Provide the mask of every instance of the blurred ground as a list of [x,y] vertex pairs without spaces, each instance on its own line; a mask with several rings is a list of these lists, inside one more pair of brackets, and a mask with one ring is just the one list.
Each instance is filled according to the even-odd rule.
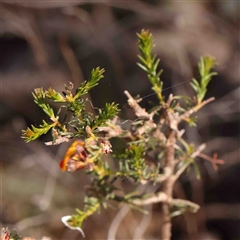
[[[0,128],[1,144],[1,184],[2,188],[1,215],[2,225],[17,229],[23,235],[38,238],[48,236],[54,239],[80,239],[78,233],[65,229],[60,220],[61,216],[74,213],[75,206],[81,208],[84,194],[84,186],[89,180],[82,171],[71,174],[59,172],[58,164],[69,144],[52,147],[46,147],[43,143],[49,136],[44,137],[40,140],[27,144],[20,138],[21,130],[32,124],[39,124],[44,115],[33,102],[31,92],[36,87],[63,89],[64,83],[71,81],[77,86],[88,77],[92,68],[100,66],[106,69],[105,77],[97,88],[91,91],[91,98],[94,106],[101,107],[107,102],[116,101],[122,108],[121,118],[125,119],[132,116],[126,104],[126,99],[123,92],[126,88],[133,96],[139,94],[144,97],[143,105],[148,106],[150,101],[157,101],[154,95],[149,96],[152,92],[145,74],[136,66],[137,54],[136,33],[143,28],[148,29],[153,33],[156,45],[155,51],[161,59],[160,65],[164,70],[162,77],[164,84],[164,93],[167,97],[171,92],[181,95],[193,93],[188,83],[193,76],[197,77],[197,63],[200,56],[207,53],[217,58],[218,65],[215,70],[219,73],[210,84],[208,96],[215,96],[216,101],[199,111],[198,128],[189,128],[186,134],[188,139],[197,145],[204,141],[208,144],[205,153],[210,155],[217,152],[220,158],[225,160],[225,164],[216,173],[210,163],[199,160],[202,176],[202,180],[196,180],[194,173],[183,176],[175,191],[175,197],[187,198],[201,205],[201,210],[197,214],[178,217],[174,220],[173,239],[192,239],[192,235],[203,240],[209,239],[224,240],[240,239],[240,183],[239,141],[240,55],[239,50],[240,5],[238,1],[142,1],[138,0],[130,1],[32,1],[1,1],[1,34],[0,38],[1,106]],[[145,217],[140,225],[141,214],[129,211],[117,232],[117,239],[139,239],[139,225],[146,229],[144,235],[145,239],[159,239],[159,206],[153,206],[150,219]],[[105,211],[88,219],[83,226],[87,239],[106,239],[112,222],[118,210]]]

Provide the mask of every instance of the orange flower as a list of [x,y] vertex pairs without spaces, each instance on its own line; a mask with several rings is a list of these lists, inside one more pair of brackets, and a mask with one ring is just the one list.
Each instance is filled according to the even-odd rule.
[[60,163],[60,167],[62,170],[63,171],[67,171],[65,170],[72,172],[76,171],[77,169],[81,169],[85,167],[87,164],[87,154],[88,156],[86,149],[84,148],[85,144],[84,141],[80,140],[76,140],[78,141],[73,142],[71,146],[68,149],[63,160]]

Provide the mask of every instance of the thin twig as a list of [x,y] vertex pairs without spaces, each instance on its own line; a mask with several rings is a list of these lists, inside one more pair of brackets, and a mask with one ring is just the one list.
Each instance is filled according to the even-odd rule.
[[217,154],[214,154],[213,157],[210,157],[202,153],[199,153],[198,156],[206,160],[211,162],[215,171],[219,170],[218,169],[217,163],[218,164],[222,164],[220,165],[224,164],[224,160],[220,159],[217,159]]
[[125,89],[124,93],[128,98],[128,103],[131,108],[133,108],[134,112],[135,112],[136,116],[143,118],[149,119],[150,118],[150,114],[147,113],[145,109],[141,108],[139,104],[138,105],[139,99],[138,101],[133,98],[130,93],[126,90]]
[[193,108],[179,116],[178,121],[178,123],[183,120],[190,117],[192,114],[196,112],[201,108],[210,102],[215,100],[215,98],[213,97],[210,98],[204,101],[197,105]]
[[141,206],[142,205],[146,205],[162,202],[167,202],[168,200],[168,196],[163,192],[159,192],[155,194],[148,198],[144,199],[135,199],[131,202],[135,205]]
[[130,209],[128,205],[124,205],[119,211],[112,222],[111,223],[111,224],[109,228],[107,239],[108,240],[115,240],[116,238],[116,234],[119,227],[122,221],[128,213]]
[[152,218],[152,205],[148,205],[144,208],[147,210],[149,214],[144,214],[142,219],[141,222],[140,222],[135,230],[134,234],[133,235],[133,239],[137,239],[139,240],[143,239],[143,236],[146,230],[151,222]]
[[[185,170],[192,162],[190,160],[189,163],[184,165],[184,166],[177,171],[174,176],[174,181],[176,181]],[[199,155],[199,153],[205,149],[206,145],[207,144],[201,144],[197,150],[193,153],[191,154],[191,158],[194,158]]]
[[194,212],[198,211],[199,207],[199,205],[188,200],[182,199],[173,199],[170,197],[168,197],[166,193],[162,192],[157,192],[159,193],[154,194],[149,197],[145,199],[136,199],[131,202],[135,205],[141,206],[150,205],[157,203],[161,203],[160,202],[168,204],[170,206],[176,206],[187,207],[189,211]]

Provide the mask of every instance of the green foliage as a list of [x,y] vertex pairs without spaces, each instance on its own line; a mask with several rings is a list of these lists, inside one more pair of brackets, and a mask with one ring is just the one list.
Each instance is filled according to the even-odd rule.
[[77,89],[76,94],[74,97],[74,101],[75,100],[88,93],[89,90],[98,85],[99,81],[104,77],[103,74],[105,70],[98,67],[95,69],[93,69],[88,80],[83,82],[79,88]]
[[[93,114],[86,112],[85,109],[87,99],[82,99],[81,97],[86,94],[87,94],[89,90],[96,86],[103,77],[104,69],[100,69],[99,67],[92,70],[89,79],[83,82],[79,88],[77,88],[75,96],[72,94],[73,84],[69,82],[65,87],[66,92],[63,92],[64,95],[51,88],[45,91],[41,88],[35,89],[33,95],[34,101],[48,116],[53,123],[47,123],[44,119],[42,125],[36,127],[32,125],[32,127],[22,131],[23,132],[22,137],[28,142],[29,142],[38,138],[42,135],[47,133],[51,129],[55,129],[52,132],[52,136],[55,141],[56,137],[56,132],[58,137],[69,135],[70,137],[74,137],[86,136],[85,128],[89,126],[93,128],[93,130],[99,127],[104,125],[108,121],[115,117],[119,111],[116,103],[106,104],[104,109],[99,109],[99,115],[94,118]],[[55,115],[53,108],[46,101],[51,100],[58,103],[62,103],[57,112]],[[60,112],[65,108],[65,114],[70,116],[71,120],[65,122],[66,116],[64,120],[60,120]],[[66,130],[68,125],[72,127],[76,131],[70,133]],[[73,112],[73,115],[69,114]]]
[[161,92],[162,92],[163,83],[160,79],[160,76],[162,72],[162,70],[157,71],[160,60],[156,57],[157,56],[152,54],[153,46],[154,48],[152,35],[149,31],[143,30],[142,30],[140,34],[137,34],[138,38],[138,47],[140,51],[141,55],[137,55],[140,61],[141,62],[136,64],[147,73],[148,78],[152,85],[152,88],[155,92],[159,99],[162,104],[164,102],[163,97]]
[[84,200],[84,210],[82,211],[78,209],[76,209],[77,214],[72,215],[72,217],[68,222],[71,226],[75,227],[76,226],[81,227],[84,220],[90,216],[95,213],[95,212],[100,210],[100,204],[99,199],[94,197],[90,197],[86,196]]
[[198,66],[199,71],[201,78],[199,83],[195,78],[193,78],[191,83],[190,84],[196,93],[197,95],[197,102],[200,103],[201,103],[206,94],[207,90],[207,87],[212,77],[213,76],[218,74],[215,72],[211,72],[212,68],[214,67],[216,63],[214,58],[209,56],[205,56],[200,58],[200,61],[198,65]]
[[97,127],[105,125],[106,123],[109,119],[113,119],[119,112],[120,110],[118,108],[118,104],[112,103],[111,104],[107,103],[106,104],[104,109],[99,109],[99,115],[96,117],[94,122],[95,126],[92,126],[92,129],[97,128]]
[[[59,144],[70,138],[78,138],[69,148],[64,158],[62,170],[74,171],[78,169],[85,169],[91,177],[91,184],[87,188],[83,210],[78,210],[67,223],[74,227],[81,227],[85,219],[102,208],[108,207],[109,200],[127,204],[133,208],[143,212],[142,205],[159,202],[167,203],[167,208],[171,208],[172,217],[183,213],[187,210],[195,211],[197,207],[192,203],[183,200],[177,203],[172,200],[173,196],[168,194],[174,190],[145,194],[140,194],[136,192],[127,193],[122,189],[116,187],[117,180],[126,179],[130,182],[141,184],[151,183],[163,186],[173,188],[174,181],[192,164],[199,179],[200,173],[195,159],[204,148],[197,148],[185,141],[183,137],[183,131],[178,130],[180,122],[185,121],[191,126],[196,126],[196,117],[190,116],[199,110],[207,101],[202,102],[207,90],[208,85],[215,72],[211,72],[216,60],[210,57],[201,57],[199,62],[200,82],[195,79],[192,80],[191,85],[196,93],[196,97],[186,96],[169,96],[165,102],[162,92],[163,83],[160,78],[162,70],[158,70],[160,60],[152,52],[154,47],[152,33],[143,29],[138,35],[138,45],[140,53],[138,57],[140,61],[139,67],[145,71],[154,91],[158,97],[160,103],[153,107],[151,111],[147,111],[140,106],[140,99],[136,100],[125,90],[129,105],[133,110],[136,116],[136,120],[132,122],[129,130],[125,130],[117,122],[115,117],[119,113],[118,104],[114,103],[107,103],[103,109],[98,109],[96,116],[86,111],[86,99],[81,98],[96,86],[103,77],[104,69],[97,68],[92,70],[89,79],[85,81],[76,90],[76,94],[71,93],[74,85],[70,82],[65,85],[65,90],[62,94],[51,88],[45,91],[41,88],[35,89],[33,95],[34,101],[46,114],[50,118],[51,122],[43,120],[43,124],[38,127],[33,126],[24,130],[22,137],[28,142],[36,139],[52,129],[53,142]],[[114,137],[122,138],[127,142],[126,147],[120,154],[115,154],[116,164],[113,168],[104,160],[104,156],[113,150],[109,140]],[[57,112],[53,110],[48,101],[61,103]],[[62,120],[59,113],[64,111],[66,117]],[[197,99],[197,104],[191,104]]]
[[46,92],[44,92],[42,88],[38,88],[33,91],[36,93],[32,93],[33,97],[34,97],[34,101],[50,118],[54,120],[55,119],[55,115],[53,109],[49,106],[50,105],[46,103]]
[[16,230],[12,230],[10,233],[10,239],[17,240],[21,240],[22,238],[22,237]]
[[146,148],[147,147],[142,144],[132,143],[127,149],[126,147],[125,153],[124,153],[119,156],[120,162],[120,171],[119,175],[123,174],[123,177],[127,172],[127,176],[132,178],[134,181],[139,182],[146,180],[150,180],[154,181],[154,176],[158,176],[158,168],[154,169],[154,170],[146,163],[145,158],[146,152]]
[[67,101],[65,97],[63,95],[51,88],[49,88],[46,92],[45,90],[46,97],[54,101],[55,102],[57,102],[62,103]]
[[27,129],[22,131],[23,132],[22,137],[23,138],[28,142],[35,140],[41,136],[42,135],[47,133],[54,125],[52,123],[52,125],[47,123],[47,122],[43,120],[43,124],[38,127],[34,127],[32,124],[32,127],[31,125],[32,129],[28,128]]

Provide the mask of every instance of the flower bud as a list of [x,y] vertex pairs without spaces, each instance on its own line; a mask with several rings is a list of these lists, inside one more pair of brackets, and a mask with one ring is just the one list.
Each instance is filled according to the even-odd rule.
[[65,85],[65,90],[70,91],[74,88],[74,87],[73,83],[69,81],[69,83],[68,81]]

